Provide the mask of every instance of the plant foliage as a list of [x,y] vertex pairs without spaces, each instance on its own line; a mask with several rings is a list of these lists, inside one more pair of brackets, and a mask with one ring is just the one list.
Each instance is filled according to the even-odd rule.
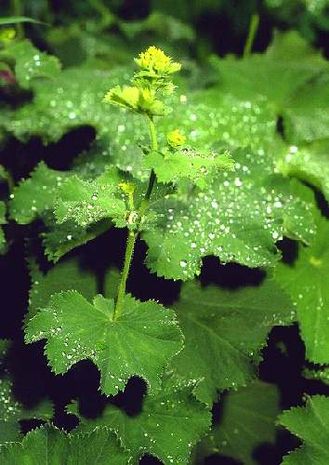
[[[44,2],[0,19],[0,185],[0,252],[4,265],[20,252],[25,282],[29,281],[19,319],[23,323],[0,338],[0,463],[6,465],[46,463],[55,465],[136,464],[149,454],[167,465],[197,465],[213,454],[231,457],[246,465],[260,465],[257,454],[263,443],[275,445],[278,423],[302,440],[302,445],[282,458],[282,465],[327,465],[329,457],[328,385],[329,371],[328,217],[326,203],[329,199],[328,130],[329,64],[304,38],[314,38],[317,28],[329,29],[324,17],[327,1],[265,1],[266,14],[300,30],[274,34],[272,42],[263,53],[250,53],[257,19],[250,2],[241,2],[253,17],[243,57],[205,53],[189,21],[218,7],[237,25],[242,6],[233,11],[232,2],[175,2],[176,19],[168,14],[174,2],[150,2],[156,9],[145,19],[127,21],[101,1],[69,2],[62,22],[49,29],[45,23],[54,19],[48,11],[31,19]],[[269,376],[264,376],[269,350],[288,358],[290,342],[280,340],[281,334],[293,334],[297,327],[305,348],[305,364],[297,362],[304,378],[323,394],[306,398],[306,405],[279,412],[290,405]],[[27,364],[30,379],[38,369],[47,374],[47,389],[40,383],[40,398],[31,402],[19,390],[25,357],[36,358],[36,368]],[[128,400],[133,383],[144,387],[138,406],[131,413]],[[235,284],[221,281],[226,272],[234,283],[237,274],[249,273],[258,279]],[[73,379],[76,384],[70,395],[57,392]],[[207,279],[207,260],[214,260],[215,278]],[[89,132],[93,135],[86,144],[71,141]],[[61,153],[68,139],[68,160],[61,165]],[[176,289],[174,297],[156,292],[161,288]],[[77,13],[84,19],[71,22],[65,15]],[[293,246],[297,257],[289,257],[289,244]],[[22,37],[31,30],[34,41]],[[88,391],[87,404],[82,394],[84,387]],[[87,19],[94,11],[98,19]],[[193,46],[196,62],[189,53]]]

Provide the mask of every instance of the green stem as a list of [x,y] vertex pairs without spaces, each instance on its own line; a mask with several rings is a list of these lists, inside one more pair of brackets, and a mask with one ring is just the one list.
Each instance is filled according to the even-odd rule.
[[258,30],[259,22],[259,15],[256,13],[251,16],[251,17],[249,25],[249,29],[248,34],[244,48],[243,55],[244,58],[250,56],[254,41]]
[[[122,314],[125,294],[126,292],[126,285],[134,252],[135,244],[139,234],[139,229],[138,227],[133,231],[129,230],[127,241],[123,268],[119,285],[117,297],[113,317],[114,321]],[[143,199],[140,205],[138,212],[140,219],[144,213],[147,207],[153,190],[156,183],[156,173],[152,170],[150,175],[147,189]],[[154,151],[158,150],[158,145],[156,129],[152,117],[147,117],[150,136],[150,142],[151,150]]]
[[135,246],[136,240],[139,232],[133,231],[128,231],[128,237],[126,245],[126,249],[125,253],[124,264],[118,289],[117,299],[113,315],[113,319],[116,320],[121,314],[123,310],[123,306],[126,289],[126,285],[129,273]]
[[[153,169],[152,169],[150,174],[148,186],[146,192],[142,201],[140,205],[139,211],[140,217],[144,214],[148,206],[151,195],[154,188],[156,184],[157,178],[156,180],[156,175]],[[152,117],[146,116],[149,130],[150,140],[150,145],[151,151],[158,151],[158,145],[156,128]]]
[[[12,0],[11,7],[14,16],[24,16],[24,9],[21,0]],[[16,30],[17,38],[21,40],[24,36],[24,28],[23,23],[17,23],[16,26]]]

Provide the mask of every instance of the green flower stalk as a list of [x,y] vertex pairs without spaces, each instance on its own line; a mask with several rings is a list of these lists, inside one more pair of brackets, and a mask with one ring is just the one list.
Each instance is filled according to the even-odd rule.
[[[150,137],[150,142],[149,153],[154,153],[158,152],[158,144],[156,127],[154,123],[154,117],[162,116],[168,113],[168,109],[161,99],[161,97],[173,93],[175,86],[171,79],[171,75],[177,72],[181,69],[181,64],[174,61],[161,50],[154,46],[150,46],[146,51],[142,53],[134,60],[139,69],[134,75],[129,86],[116,86],[109,90],[104,97],[103,102],[146,116]],[[123,310],[126,286],[135,245],[140,229],[139,224],[142,217],[147,209],[152,192],[156,184],[157,180],[156,174],[153,168],[151,169],[148,185],[143,199],[139,206],[137,213],[140,219],[136,223],[135,228],[129,230],[124,261],[123,269],[119,286],[114,315],[116,319]],[[185,142],[185,138],[176,130],[167,136],[168,144],[174,148],[178,148]],[[133,191],[130,187],[129,200],[130,207],[133,207]]]

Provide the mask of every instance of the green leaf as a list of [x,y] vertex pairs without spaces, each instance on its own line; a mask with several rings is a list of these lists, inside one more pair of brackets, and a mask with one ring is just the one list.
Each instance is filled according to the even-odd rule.
[[321,141],[300,147],[294,146],[290,146],[284,155],[283,159],[279,161],[279,168],[282,172],[298,178],[316,186],[324,195],[327,201],[329,201],[329,145],[328,141]]
[[251,267],[274,266],[280,256],[275,246],[276,241],[282,239],[283,235],[309,243],[314,235],[314,197],[310,190],[296,182],[272,173],[272,166],[263,155],[246,150],[234,152],[235,169],[233,173],[220,173],[205,192],[190,191],[184,196],[179,193],[154,204],[153,208],[160,220],[155,229],[143,232],[143,238],[148,244],[147,264],[152,271],[167,278],[188,280],[200,273],[202,257],[209,255],[218,256],[222,262],[235,262]]
[[[12,113],[10,117],[5,114],[1,121],[9,132],[13,132],[20,140],[25,141],[33,135],[41,136],[45,143],[54,142],[58,140],[71,129],[83,125],[91,125],[99,132],[99,136],[104,136],[108,145],[111,137],[118,137],[118,124],[127,120],[126,115],[112,109],[101,100],[109,86],[121,83],[125,76],[125,69],[120,68],[111,72],[102,70],[91,70],[78,68],[64,70],[53,79],[33,82],[33,87],[35,94],[34,100]],[[131,140],[131,145],[136,149],[135,144]],[[121,140],[125,138],[121,133]],[[145,123],[142,120],[141,125]]]
[[55,215],[58,223],[64,223],[72,219],[78,225],[84,227],[102,220],[111,218],[115,221],[116,225],[122,227],[126,225],[126,216],[127,212],[123,193],[119,191],[118,186],[120,179],[115,170],[107,170],[104,174],[95,180],[85,181],[75,176],[73,176],[65,182],[59,191],[55,209]]
[[272,280],[267,280],[258,287],[245,288],[235,291],[228,291],[212,286],[203,288],[195,283],[184,284],[179,302],[174,306],[181,327],[185,337],[185,347],[173,360],[171,365],[177,378],[186,380],[193,379],[196,384],[194,392],[198,399],[210,405],[217,397],[217,391],[244,385],[254,377],[256,369],[260,356],[260,350],[266,343],[268,333],[274,325],[290,324],[293,320],[295,314],[291,303],[289,299]]
[[327,446],[329,439],[329,398],[320,395],[308,398],[305,407],[295,407],[283,413],[279,418],[279,422],[291,432],[303,441],[303,445],[298,449],[292,452],[283,459],[282,465],[299,465],[303,464],[314,465],[326,465],[329,460],[329,450]]
[[279,412],[279,394],[276,386],[264,383],[259,381],[255,381],[247,386],[236,391],[229,392],[223,401],[220,423],[214,427],[209,436],[200,444],[198,455],[210,455],[215,453],[219,453],[239,460],[245,465],[258,465],[259,462],[253,458],[253,453],[256,448],[264,443],[273,443],[275,440],[276,428],[275,424],[277,416]]
[[329,66],[326,71],[321,74],[304,85],[296,94],[283,114],[284,120],[284,126],[285,136],[288,141],[293,144],[299,144],[303,142],[312,142],[324,139],[329,137],[328,123],[329,121],[329,112],[326,103],[329,97]]
[[146,155],[145,160],[146,167],[155,171],[158,181],[164,183],[176,182],[182,179],[189,179],[201,189],[205,189],[212,178],[216,176],[220,170],[233,170],[234,164],[233,160],[226,154],[220,155],[216,153],[196,151],[188,148],[172,153],[168,151],[164,153],[152,152]]
[[[321,57],[319,53],[311,49],[305,41],[290,31],[286,34],[278,34],[274,36],[274,40],[265,54],[254,54],[249,57],[242,59],[230,56],[223,59],[213,56],[211,60],[213,65],[218,72],[219,80],[219,87],[222,92],[230,93],[240,98],[254,100],[257,95],[265,96],[268,100],[274,104],[278,112],[293,106],[293,98],[298,95],[299,90],[309,81],[324,71],[329,69],[327,61]],[[294,41],[294,49],[291,45],[287,47],[287,43]],[[287,49],[291,54],[287,57]]]
[[26,40],[22,41],[14,41],[6,47],[5,51],[0,52],[0,59],[6,61],[7,59],[15,61],[15,76],[18,82],[23,87],[28,89],[31,85],[31,81],[36,78],[46,78],[53,81],[57,74],[58,76],[61,66],[59,60],[55,57],[41,51],[34,47],[30,41]]
[[124,388],[127,381],[130,377],[136,375],[145,379],[152,389],[160,387],[160,376],[171,358],[182,349],[182,336],[173,311],[165,308],[153,301],[140,302],[128,295],[125,297],[124,311],[117,319],[113,320],[114,302],[99,295],[94,298],[93,304],[89,303],[82,295],[75,291],[70,291],[53,295],[46,308],[42,310],[28,322],[26,329],[26,342],[32,342],[42,339],[48,339],[45,350],[51,366],[55,373],[64,373],[73,365],[82,359],[90,359],[97,365],[101,373],[101,390],[108,395],[115,394]]
[[323,367],[325,368],[313,369],[304,369],[303,372],[303,376],[307,379],[320,381],[327,385],[329,385],[329,367]]
[[223,149],[234,149],[242,147],[247,147],[262,155],[266,154],[271,156],[278,148],[279,140],[276,133],[276,116],[272,106],[263,98],[243,99],[221,92],[217,87],[192,93],[188,96],[180,95],[180,102],[174,102],[175,110],[170,116],[159,121],[159,129],[167,133],[178,128],[187,138],[187,144],[199,151]]
[[45,248],[45,252],[49,260],[56,262],[63,256],[71,250],[88,242],[109,229],[113,225],[108,221],[101,221],[86,228],[78,225],[72,220],[61,224],[56,223],[53,217],[48,217],[46,221],[47,230],[42,234],[43,244]]
[[0,448],[0,462],[8,465],[27,464],[25,465],[35,464],[60,465],[64,464],[69,465],[89,465],[92,463],[96,465],[114,465],[127,465],[127,454],[119,445],[113,434],[110,433],[104,429],[97,430],[88,434],[70,436],[59,430],[53,427],[51,428],[40,428],[32,431],[26,435],[21,444],[14,444]]
[[[65,172],[50,169],[42,161],[28,178],[14,188],[9,205],[11,217],[20,224],[28,224],[38,217],[42,218],[46,225],[46,230],[42,235],[47,257],[51,260],[56,261],[72,249],[85,243],[102,233],[111,227],[111,223],[107,221],[101,221],[96,224],[80,226],[73,218],[59,225],[51,213],[55,207],[56,201],[62,195],[62,207],[57,209],[63,221],[68,207],[74,205],[75,209],[80,206],[80,223],[82,214],[89,214],[88,199],[95,203],[91,198],[96,191],[91,194],[89,190],[93,187],[101,189],[104,176],[107,182],[106,186],[110,190],[115,188],[111,184],[111,178],[116,184],[116,177],[114,171],[111,175],[108,173],[98,178],[98,183],[91,181],[87,182],[75,176],[75,171]],[[78,198],[75,188],[84,193],[85,197],[79,204],[72,201],[67,206],[67,200],[73,197]],[[123,203],[122,200],[116,200],[116,205],[114,209],[107,209],[108,212],[119,211]],[[88,177],[91,177],[90,172],[86,169]],[[107,197],[107,192],[100,198]],[[100,213],[99,204],[96,212]]]
[[11,218],[20,224],[28,224],[38,217],[42,216],[48,211],[53,208],[54,201],[58,191],[63,181],[69,174],[48,168],[44,162],[40,162],[28,179],[22,181],[14,188],[9,205]]
[[[144,401],[142,412],[137,416],[131,417],[116,407],[109,404],[103,412],[102,416],[94,420],[88,420],[80,417],[81,421],[77,431],[85,432],[103,426],[115,431],[123,446],[129,451],[134,463],[146,453],[156,456],[166,465],[176,464],[181,465],[187,464],[192,448],[200,438],[209,429],[211,421],[211,414],[205,407],[191,396],[189,386],[179,389],[174,387],[168,380],[161,390],[154,395],[147,395]],[[77,414],[75,405],[70,405],[68,411]]]
[[29,320],[41,309],[46,307],[52,295],[61,291],[74,290],[80,293],[88,300],[92,300],[93,296],[97,293],[97,284],[96,277],[93,273],[79,265],[79,261],[75,258],[61,262],[48,271],[47,274],[43,274],[38,268],[35,262],[29,263],[31,281],[32,283],[29,294],[29,311],[25,318],[25,322]]
[[306,356],[311,361],[322,364],[329,363],[329,342],[328,338],[329,324],[329,291],[327,282],[327,278],[329,271],[329,246],[328,242],[329,228],[329,222],[323,219],[319,225],[318,232],[310,247],[301,247],[299,251],[299,255],[294,265],[279,264],[275,272],[275,276],[277,281],[281,286],[291,297],[297,312],[297,317],[301,330],[301,334],[306,346]]
[[8,17],[4,17],[0,18],[0,25],[4,25],[13,24],[23,23],[27,22],[29,23],[46,24],[32,18],[27,17],[23,16],[6,16]]

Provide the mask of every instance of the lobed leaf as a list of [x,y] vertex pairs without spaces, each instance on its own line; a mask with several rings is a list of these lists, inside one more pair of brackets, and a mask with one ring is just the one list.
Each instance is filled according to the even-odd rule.
[[279,418],[280,424],[288,429],[292,433],[298,437],[303,441],[303,445],[299,448],[285,456],[281,465],[299,465],[303,463],[311,465],[327,465],[329,458],[329,451],[326,446],[329,440],[329,398],[318,395],[308,398],[305,407],[295,407],[283,413]]
[[194,283],[184,284],[179,301],[174,307],[185,338],[185,348],[171,361],[171,366],[177,379],[192,380],[196,383],[194,393],[198,399],[210,405],[217,399],[217,391],[243,386],[255,376],[256,367],[259,361],[261,348],[266,344],[268,334],[273,326],[289,324],[293,321],[295,314],[291,301],[272,280],[266,280],[261,286],[253,288],[246,288],[235,291],[228,291],[212,286],[203,288]]
[[231,392],[223,399],[222,405],[220,422],[214,427],[209,436],[204,439],[199,447],[198,456],[210,455],[216,453],[235,458],[240,461],[245,465],[258,465],[259,462],[254,458],[254,452],[256,448],[265,443],[274,443],[276,431],[276,418],[279,412],[279,395],[277,387],[257,380],[247,386]]
[[329,229],[329,222],[323,219],[319,222],[318,233],[309,247],[300,247],[298,259],[293,265],[279,264],[275,271],[275,278],[280,285],[291,297],[297,312],[297,319],[300,325],[301,335],[305,343],[306,349],[306,356],[311,361],[322,364],[329,363],[329,343],[328,339],[329,323],[329,293],[327,284],[329,251],[328,239]]
[[49,465],[60,465],[64,463],[67,465],[89,465],[92,463],[96,465],[108,465],[109,462],[114,465],[126,465],[128,455],[119,445],[113,434],[110,433],[104,429],[100,429],[91,433],[78,436],[72,436],[68,435],[54,427],[41,428],[31,431],[26,435],[21,443],[17,443],[0,448],[0,460],[7,465],[30,464],[43,463]]
[[44,162],[40,162],[28,179],[23,180],[14,188],[9,205],[11,218],[20,224],[27,224],[31,222],[35,219],[44,215],[53,207],[54,201],[58,191],[61,186],[64,179],[68,177],[67,172],[62,172],[48,168]]
[[77,225],[85,227],[93,223],[106,219],[113,219],[117,225],[122,227],[126,225],[126,215],[127,213],[123,193],[119,191],[118,185],[120,180],[115,170],[107,170],[103,175],[94,180],[86,181],[75,176],[70,177],[63,185],[59,191],[55,207],[55,216],[58,223],[64,223],[67,221],[73,220]]
[[31,87],[31,81],[37,78],[45,78],[52,80],[59,74],[61,66],[59,61],[56,57],[43,52],[34,47],[31,42],[27,40],[21,41],[14,41],[7,46],[4,51],[0,51],[0,58],[6,61],[6,59],[12,60],[13,59],[15,63],[14,67],[15,75],[17,81],[21,87],[26,88]]
[[226,154],[218,154],[210,152],[202,152],[187,148],[170,153],[151,152],[145,156],[145,165],[150,169],[154,169],[158,181],[164,183],[168,183],[172,182],[176,183],[180,180],[190,180],[201,189],[206,189],[210,181],[217,175],[220,170],[233,170],[234,164],[233,160]]
[[305,181],[315,186],[321,190],[327,201],[329,201],[329,142],[324,140],[319,142],[298,147],[293,145],[288,149],[278,164],[281,171]]
[[47,339],[46,351],[51,367],[56,374],[64,373],[73,365],[79,361],[87,358],[93,361],[98,367],[101,373],[101,390],[108,395],[115,394],[124,388],[126,383],[130,377],[136,375],[145,379],[152,389],[160,387],[160,376],[171,358],[182,349],[182,336],[173,311],[165,308],[153,301],[140,302],[129,296],[125,298],[124,311],[117,319],[113,320],[114,304],[113,299],[106,299],[100,295],[96,296],[92,304],[76,291],[68,291],[52,296],[47,306],[29,321],[26,327],[26,342],[32,342],[42,339]]
[[[200,403],[191,396],[190,387],[178,388],[166,380],[162,389],[153,395],[147,395],[144,401],[142,412],[137,416],[131,417],[116,407],[108,404],[100,418],[89,420],[80,417],[81,423],[77,429],[77,433],[96,430],[100,427],[105,427],[114,431],[123,445],[128,450],[134,464],[146,453],[151,454],[159,459],[166,465],[170,465],[174,463],[178,465],[188,465],[192,448],[204,433],[209,429],[211,418],[210,412]],[[70,405],[68,411],[77,415],[75,405]]]
[[188,280],[200,273],[202,257],[209,255],[218,256],[222,262],[235,262],[251,267],[275,266],[280,256],[274,244],[285,235],[309,243],[315,234],[314,215],[314,198],[310,189],[279,175],[273,175],[265,156],[246,150],[242,150],[232,154],[235,161],[235,171],[231,173],[225,172],[218,175],[205,192],[190,191],[185,195],[177,194],[156,203],[153,207],[160,219],[156,227],[142,234],[149,248],[146,262],[151,271],[167,278]]

